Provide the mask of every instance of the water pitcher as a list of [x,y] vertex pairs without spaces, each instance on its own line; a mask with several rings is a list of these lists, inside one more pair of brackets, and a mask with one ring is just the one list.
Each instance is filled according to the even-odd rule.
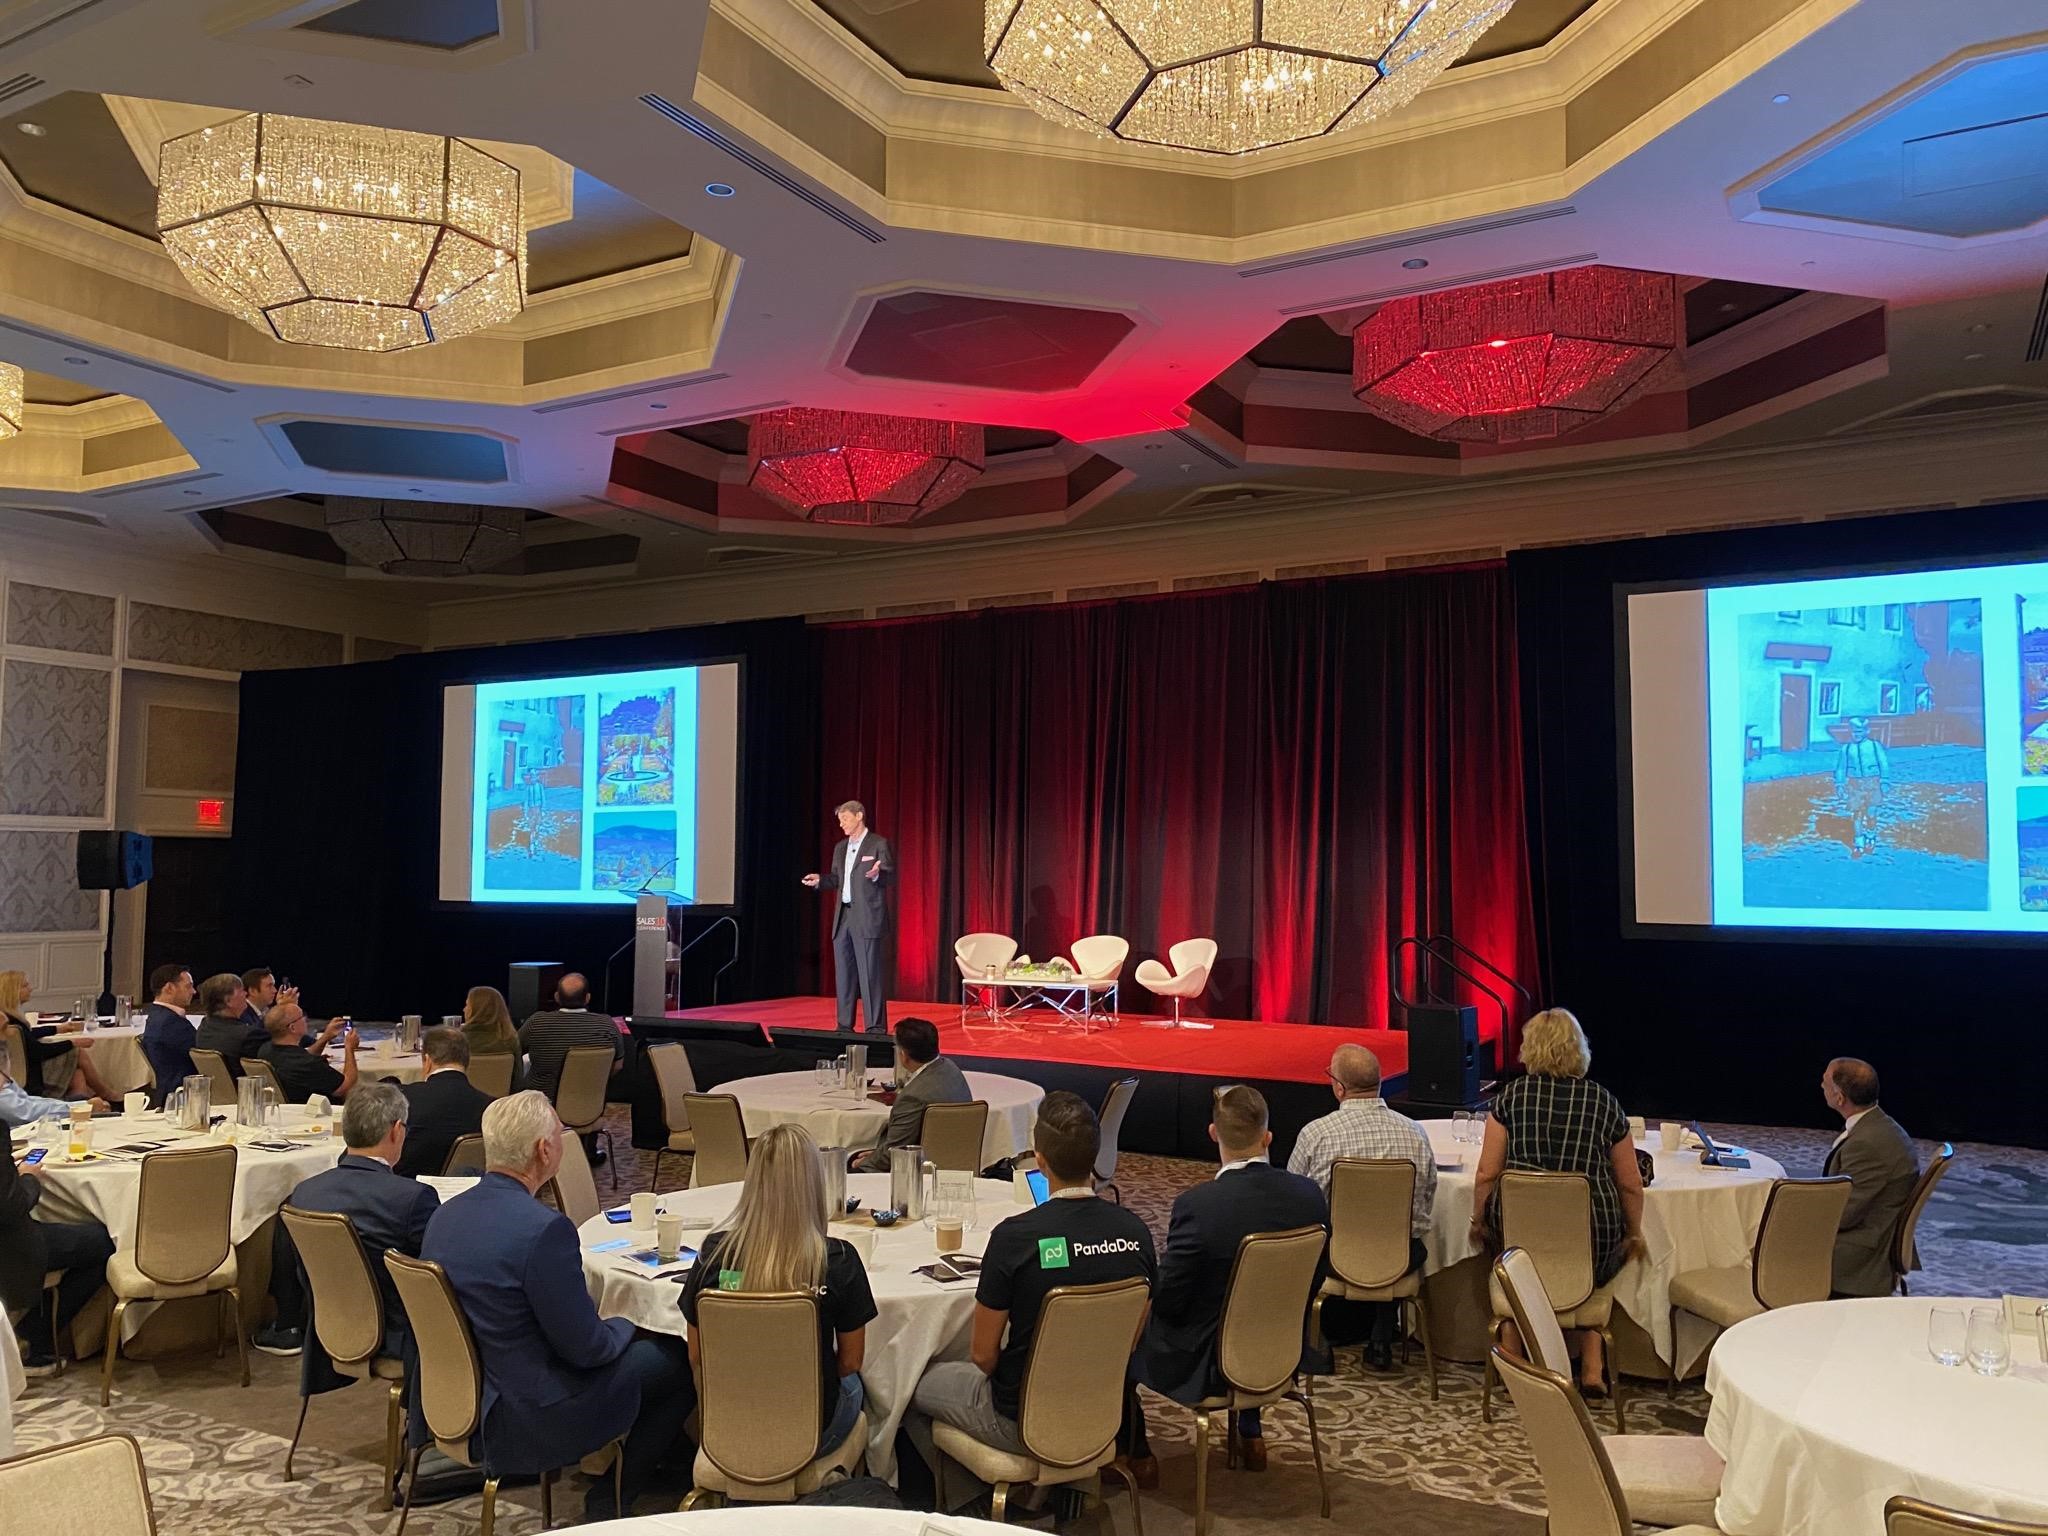
[[920,1221],[924,1217],[927,1198],[926,1172],[929,1166],[924,1160],[921,1145],[906,1145],[890,1149],[890,1206],[908,1221]]
[[278,1112],[279,1096],[276,1089],[254,1077],[246,1076],[238,1081],[237,1122],[244,1127],[262,1128],[275,1124]]
[[844,1087],[857,1097],[864,1097],[866,1090],[866,1071],[869,1046],[862,1044],[853,1044],[847,1048],[847,1077]]
[[828,1219],[842,1216],[846,1211],[847,1172],[852,1150],[846,1148],[825,1147],[817,1149],[825,1185]]
[[211,1122],[211,1079],[201,1074],[187,1077],[168,1097],[165,1108],[171,1124],[177,1128],[205,1132]]
[[422,1016],[409,1014],[402,1016],[400,1030],[400,1040],[403,1051],[410,1053],[419,1050],[422,1027]]

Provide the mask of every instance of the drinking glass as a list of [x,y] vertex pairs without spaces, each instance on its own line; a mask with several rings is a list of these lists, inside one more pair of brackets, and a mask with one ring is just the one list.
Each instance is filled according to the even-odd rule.
[[1979,1374],[1995,1376],[2005,1374],[2011,1363],[2010,1347],[2002,1306],[1973,1307],[1969,1314],[1966,1332],[1966,1351],[1969,1364]]
[[1453,1140],[1461,1144],[1468,1144],[1472,1141],[1473,1118],[1471,1111],[1464,1109],[1456,1109],[1452,1114]]
[[1927,1344],[1928,1352],[1940,1364],[1951,1367],[1960,1365],[1964,1357],[1965,1321],[1962,1309],[1937,1307],[1930,1310],[1928,1321]]
[[834,1063],[826,1058],[817,1058],[814,1062],[814,1081],[817,1091],[821,1093],[829,1093],[834,1083]]

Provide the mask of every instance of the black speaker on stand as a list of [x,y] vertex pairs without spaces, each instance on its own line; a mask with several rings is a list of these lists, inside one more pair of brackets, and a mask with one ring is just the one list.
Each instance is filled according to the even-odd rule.
[[554,1006],[557,984],[570,968],[563,962],[544,961],[540,962],[512,962],[509,967],[505,996],[508,1011],[515,1029],[534,1013]]
[[1405,1101],[1416,1108],[1462,1108],[1477,1105],[1480,1095],[1480,1068],[1476,1006],[1428,1003],[1408,1005],[1405,1018],[1409,1049]]
[[[127,830],[78,832],[75,863],[79,889],[110,892],[129,889],[147,882],[153,875],[153,838]],[[112,988],[113,907],[110,900],[103,956],[103,991],[95,1004],[101,1013],[110,1013],[114,1006]]]

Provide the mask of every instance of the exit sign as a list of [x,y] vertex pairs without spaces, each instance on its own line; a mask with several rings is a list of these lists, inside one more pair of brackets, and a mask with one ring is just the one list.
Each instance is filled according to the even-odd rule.
[[196,820],[198,825],[205,827],[221,827],[224,823],[225,802],[221,799],[199,799],[196,803]]

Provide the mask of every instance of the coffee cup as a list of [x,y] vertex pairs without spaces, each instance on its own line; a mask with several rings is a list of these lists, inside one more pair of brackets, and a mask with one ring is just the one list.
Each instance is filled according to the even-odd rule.
[[640,1192],[630,1196],[629,1204],[630,1214],[630,1225],[637,1229],[652,1230],[656,1227],[657,1207],[655,1195],[649,1192]]
[[957,1218],[940,1218],[935,1223],[935,1232],[938,1251],[942,1254],[947,1254],[959,1252],[964,1242],[964,1222]]
[[1682,1128],[1680,1122],[1666,1121],[1660,1123],[1658,1133],[1660,1151],[1675,1152],[1681,1148]]
[[1647,1139],[1647,1126],[1645,1118],[1641,1116],[1628,1116],[1628,1122],[1631,1138],[1639,1143]]
[[683,1219],[680,1213],[657,1215],[655,1222],[657,1254],[663,1262],[673,1261],[678,1255],[682,1244]]
[[148,1109],[149,1095],[141,1090],[124,1094],[122,1102],[124,1115],[137,1116],[146,1113]]

